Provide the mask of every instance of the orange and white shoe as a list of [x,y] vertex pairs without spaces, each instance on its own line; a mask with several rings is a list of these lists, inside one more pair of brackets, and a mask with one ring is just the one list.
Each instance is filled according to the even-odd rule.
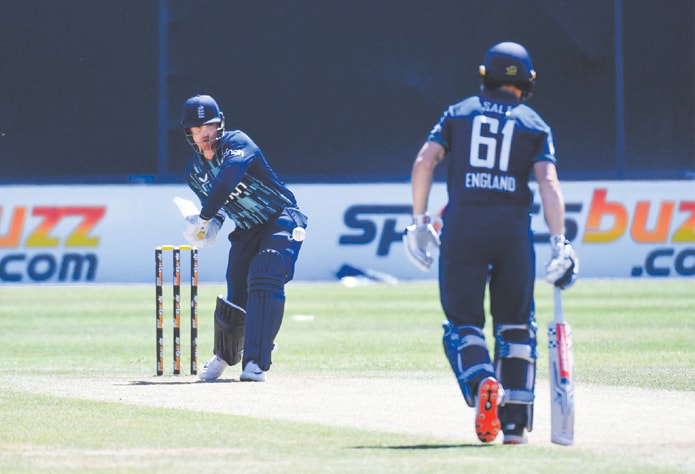
[[487,377],[480,382],[477,397],[475,402],[476,408],[476,417],[475,421],[476,433],[481,442],[488,443],[494,441],[500,431],[501,427],[500,421],[498,415],[498,406],[502,400],[503,390],[501,384],[493,377]]

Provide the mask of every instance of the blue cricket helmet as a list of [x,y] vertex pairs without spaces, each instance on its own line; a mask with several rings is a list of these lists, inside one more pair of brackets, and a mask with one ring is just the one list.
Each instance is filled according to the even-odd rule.
[[197,127],[215,123],[219,124],[217,137],[218,141],[222,136],[224,132],[224,115],[220,110],[216,101],[210,95],[196,95],[186,100],[183,107],[181,123],[188,143],[198,152],[198,147],[194,142],[190,132],[190,127]]
[[215,123],[224,123],[224,117],[220,110],[216,101],[210,95],[197,95],[186,100],[183,107],[181,125],[186,129],[196,126],[200,126]]
[[491,47],[487,52],[483,64],[479,66],[479,71],[482,77],[482,81],[484,89],[496,89],[503,85],[511,84],[519,88],[522,92],[522,96],[526,98],[530,96],[536,77],[536,73],[533,67],[530,55],[526,48],[520,44],[513,42],[501,42]]

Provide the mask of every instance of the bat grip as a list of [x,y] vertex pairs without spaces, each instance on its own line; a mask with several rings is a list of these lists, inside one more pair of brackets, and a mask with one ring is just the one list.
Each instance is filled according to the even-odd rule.
[[564,317],[562,305],[562,297],[561,293],[562,291],[558,286],[554,286],[554,322],[564,322]]

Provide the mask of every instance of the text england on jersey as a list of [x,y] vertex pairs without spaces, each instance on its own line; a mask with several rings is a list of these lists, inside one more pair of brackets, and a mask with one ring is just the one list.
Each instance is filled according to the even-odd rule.
[[465,188],[490,189],[505,192],[514,192],[516,189],[516,179],[512,176],[500,176],[489,173],[475,172],[467,172],[465,178]]

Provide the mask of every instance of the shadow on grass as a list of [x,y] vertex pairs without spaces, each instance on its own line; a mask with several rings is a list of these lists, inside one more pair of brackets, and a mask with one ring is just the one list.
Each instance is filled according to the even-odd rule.
[[495,446],[494,444],[486,444],[470,443],[468,444],[430,444],[408,445],[386,446],[356,446],[351,449],[369,449],[392,450],[424,450],[447,449],[472,448],[487,448]]
[[164,378],[166,379],[146,380],[138,380],[130,381],[127,383],[119,383],[114,385],[142,386],[165,385],[180,385],[203,384],[213,384],[236,383],[240,383],[240,381],[236,379],[219,379],[212,381],[205,381],[197,379],[189,379],[171,380]]

